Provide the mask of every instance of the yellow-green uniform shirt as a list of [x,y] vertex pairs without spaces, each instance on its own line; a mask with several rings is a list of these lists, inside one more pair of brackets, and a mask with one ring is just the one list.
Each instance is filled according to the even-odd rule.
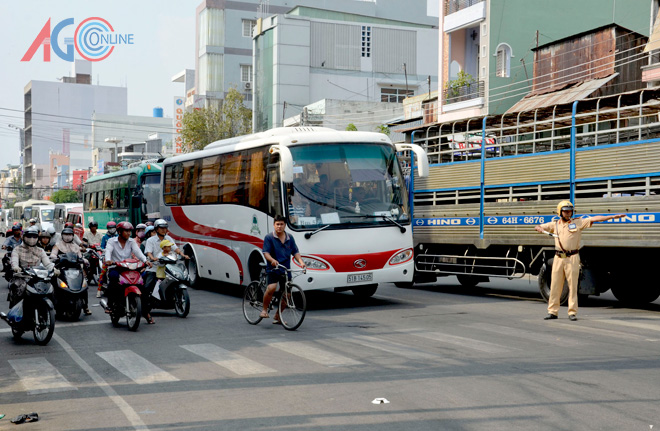
[[559,238],[555,238],[555,247],[557,251],[562,251],[560,244],[560,240],[565,251],[572,251],[580,248],[580,243],[582,230],[586,229],[592,226],[592,220],[589,216],[585,218],[574,218],[565,223],[563,220],[553,221],[540,225],[546,231],[557,234]]

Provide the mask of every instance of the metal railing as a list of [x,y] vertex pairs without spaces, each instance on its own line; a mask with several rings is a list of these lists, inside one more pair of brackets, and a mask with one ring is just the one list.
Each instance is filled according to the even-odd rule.
[[485,91],[485,81],[475,81],[459,87],[448,87],[443,90],[443,99],[446,105],[474,99],[484,97]]
[[461,10],[477,4],[482,2],[485,0],[445,0],[444,5],[444,15],[446,16],[453,13],[457,12]]

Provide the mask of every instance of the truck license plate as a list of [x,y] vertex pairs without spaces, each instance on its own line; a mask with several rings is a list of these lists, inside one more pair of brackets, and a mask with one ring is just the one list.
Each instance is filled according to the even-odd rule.
[[347,276],[347,282],[350,283],[364,282],[373,281],[373,273],[366,273],[362,274],[352,274]]

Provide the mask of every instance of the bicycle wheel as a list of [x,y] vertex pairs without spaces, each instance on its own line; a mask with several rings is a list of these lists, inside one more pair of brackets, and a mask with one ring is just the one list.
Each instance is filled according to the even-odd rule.
[[286,294],[282,296],[279,307],[280,320],[285,329],[293,331],[298,328],[303,322],[306,312],[306,300],[304,292],[300,287],[292,283],[287,289]]
[[243,314],[249,324],[256,325],[263,319],[260,314],[263,309],[263,292],[258,282],[253,280],[245,289],[243,300]]

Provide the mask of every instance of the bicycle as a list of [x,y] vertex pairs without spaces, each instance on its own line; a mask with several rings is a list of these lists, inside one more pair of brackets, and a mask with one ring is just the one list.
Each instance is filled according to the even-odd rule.
[[[304,292],[299,286],[295,284],[288,277],[283,290],[279,285],[272,298],[268,308],[268,313],[277,306],[279,311],[280,321],[285,329],[292,331],[297,329],[303,322],[306,312],[306,300]],[[265,263],[261,263],[261,271],[259,281],[253,281],[246,287],[243,299],[243,314],[249,324],[256,325],[263,319],[260,314],[263,309],[263,299],[268,283]],[[278,267],[283,269],[292,275],[292,279],[307,272],[305,270],[290,270],[279,263]]]

